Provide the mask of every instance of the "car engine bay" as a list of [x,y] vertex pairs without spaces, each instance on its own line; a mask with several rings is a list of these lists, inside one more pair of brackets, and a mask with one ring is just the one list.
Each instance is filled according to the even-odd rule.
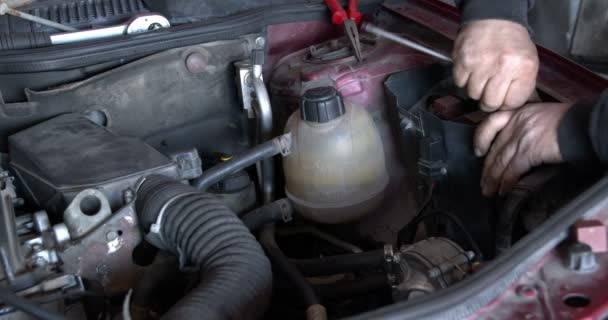
[[[551,214],[598,179],[592,175],[564,172],[556,166],[543,166],[524,177],[510,193],[498,199],[482,197],[479,185],[482,162],[472,151],[472,134],[485,115],[475,102],[452,83],[450,64],[373,35],[361,34],[363,61],[358,62],[341,32],[325,22],[306,20],[265,25],[263,30],[188,45],[184,44],[115,61],[78,67],[80,71],[5,73],[0,78],[0,137],[1,165],[0,282],[14,292],[67,319],[330,319],[354,316],[400,302],[433,295],[471,276],[544,222]],[[450,43],[374,4],[367,18],[388,28],[435,41],[436,46],[448,53]],[[129,8],[102,23],[113,23],[137,13],[153,12],[137,0]],[[0,304],[0,319],[30,319],[20,308]],[[539,89],[539,98],[548,102],[560,98]],[[133,41],[169,31],[160,30],[132,36]],[[187,21],[174,18],[170,30]]]

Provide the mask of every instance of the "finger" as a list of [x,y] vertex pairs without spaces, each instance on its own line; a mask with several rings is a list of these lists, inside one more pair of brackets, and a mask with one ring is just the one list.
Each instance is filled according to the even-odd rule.
[[522,175],[529,171],[532,167],[528,157],[521,153],[519,153],[513,157],[509,165],[505,170],[501,179],[499,190],[499,194],[503,195],[511,190],[515,184],[519,181]]
[[453,74],[454,82],[456,86],[461,88],[465,87],[469,79],[471,73],[468,70],[457,63],[457,64],[454,65],[453,70]]
[[528,79],[520,79],[513,80],[510,85],[505,97],[503,109],[508,110],[519,108],[525,104],[531,96],[535,88],[535,79],[532,81]]
[[481,110],[488,112],[494,111],[498,109],[503,106],[507,92],[510,86],[511,81],[503,77],[497,76],[492,76],[486,85],[481,99],[481,102],[486,108]]
[[500,111],[489,115],[479,126],[476,130],[474,140],[475,155],[479,157],[484,156],[488,151],[493,141],[501,130],[508,124],[514,111]]
[[482,175],[482,191],[484,195],[490,196],[496,193],[500,185],[500,179],[502,176],[504,171],[515,154],[517,145],[512,142],[514,138],[512,134],[512,126],[508,126],[502,130],[492,145],[484,162],[484,169]]
[[475,72],[471,74],[467,84],[467,90],[469,97],[475,100],[479,100],[490,77],[487,77],[485,72],[481,71],[482,72]]
[[516,154],[516,146],[512,143],[506,143],[500,148],[497,147],[494,152],[490,151],[490,153],[494,153],[493,157],[486,158],[485,168],[488,168],[482,177],[482,193],[487,196],[492,196],[498,192],[501,184],[501,179],[506,169],[510,164]]
[[500,183],[499,194],[503,195],[505,193],[511,190],[514,185],[518,182],[522,175],[529,171],[536,163],[530,159],[534,159],[532,151],[534,142],[528,135],[523,134],[517,139],[516,151],[508,167],[504,171]]

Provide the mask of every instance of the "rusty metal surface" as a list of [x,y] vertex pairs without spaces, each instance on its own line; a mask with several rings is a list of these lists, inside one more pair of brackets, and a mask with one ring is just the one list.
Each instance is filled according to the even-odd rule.
[[[608,87],[608,81],[585,68],[541,46],[537,46],[541,63],[537,83],[538,89],[559,101],[568,102],[575,102],[584,99],[596,99],[603,90]],[[435,49],[442,49],[437,44],[437,37],[443,37],[444,42],[452,42],[456,37],[459,27],[460,16],[455,8],[435,0],[409,0],[396,5],[383,5],[386,9],[403,17],[413,21],[438,33],[434,38],[420,38],[414,39]]]
[[605,225],[601,221],[593,220],[585,220],[577,223],[573,228],[574,238],[579,242],[584,243],[590,246],[593,252],[598,253],[608,252],[608,232]]
[[142,268],[136,265],[133,261],[132,255],[134,248],[143,240],[139,229],[137,216],[132,205],[128,205],[116,212],[102,225],[82,238],[78,242],[74,242],[59,254],[63,262],[63,271],[81,276],[85,280],[97,282],[103,287],[105,294],[110,295],[125,292],[136,285],[141,275]]
[[605,286],[608,281],[608,255],[597,255],[598,262],[601,267],[594,273],[579,273],[570,270],[563,264],[560,252],[554,250],[530,270],[511,287],[494,301],[469,318],[472,319],[550,319],[554,320],[563,319],[605,319],[601,317],[608,316],[608,290],[605,290]]

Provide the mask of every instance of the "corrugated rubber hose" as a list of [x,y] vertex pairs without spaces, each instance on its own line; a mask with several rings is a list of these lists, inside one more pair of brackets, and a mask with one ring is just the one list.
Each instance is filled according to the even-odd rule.
[[[253,319],[261,317],[271,297],[272,283],[272,275],[270,263],[258,242],[236,215],[214,196],[199,192],[192,187],[161,176],[149,176],[140,186],[137,193],[136,208],[144,231],[148,232],[153,224],[158,223],[158,241],[154,245],[178,255],[182,266],[193,266],[201,270],[201,283],[183,298],[164,315],[163,319]],[[162,211],[161,220],[157,220]]]

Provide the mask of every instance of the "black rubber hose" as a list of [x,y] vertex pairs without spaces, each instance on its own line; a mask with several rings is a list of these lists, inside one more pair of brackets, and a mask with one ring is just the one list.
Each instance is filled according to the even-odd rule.
[[284,136],[280,136],[256,146],[241,154],[235,156],[230,160],[217,165],[204,172],[201,177],[197,178],[192,184],[198,190],[203,191],[230,175],[265,159],[270,158],[280,153],[284,147],[281,138]]
[[360,279],[339,281],[335,283],[319,285],[314,285],[313,288],[318,293],[322,300],[330,300],[334,299],[351,298],[354,296],[373,294],[380,290],[390,290],[390,286],[386,274],[377,274],[367,275]]
[[385,254],[383,248],[366,252],[331,256],[322,258],[310,259],[291,259],[290,261],[306,276],[321,276],[360,271],[373,269],[382,266]]
[[286,222],[291,220],[293,215],[293,207],[291,203],[288,199],[280,199],[256,209],[244,215],[241,219],[245,225],[250,231],[254,231],[267,224],[274,223]]
[[224,205],[221,200],[211,195],[199,192],[190,186],[182,184],[162,176],[149,176],[141,185],[137,193],[136,207],[143,229],[148,231],[163,210],[157,239],[152,243],[161,249],[168,250],[179,256],[181,265],[193,266],[200,269],[202,277],[200,284],[168,311],[162,318],[169,319],[255,319],[261,316],[270,300],[272,287],[272,276],[270,262],[254,237],[233,212]]
[[10,50],[27,49],[32,49],[34,48],[52,46],[50,35],[48,33],[40,32],[18,32],[16,33],[0,33],[0,51]]
[[21,311],[37,319],[50,320],[64,320],[64,317],[56,313],[49,310],[45,309],[39,305],[24,298],[14,293],[10,290],[4,287],[0,287],[0,301],[8,305],[12,306]]
[[275,229],[274,225],[267,225],[262,230],[260,236],[260,242],[270,258],[273,264],[283,275],[289,279],[303,302],[307,308],[311,306],[320,304],[320,300],[313,288],[307,281],[299,270],[287,258],[277,244],[275,238]]

